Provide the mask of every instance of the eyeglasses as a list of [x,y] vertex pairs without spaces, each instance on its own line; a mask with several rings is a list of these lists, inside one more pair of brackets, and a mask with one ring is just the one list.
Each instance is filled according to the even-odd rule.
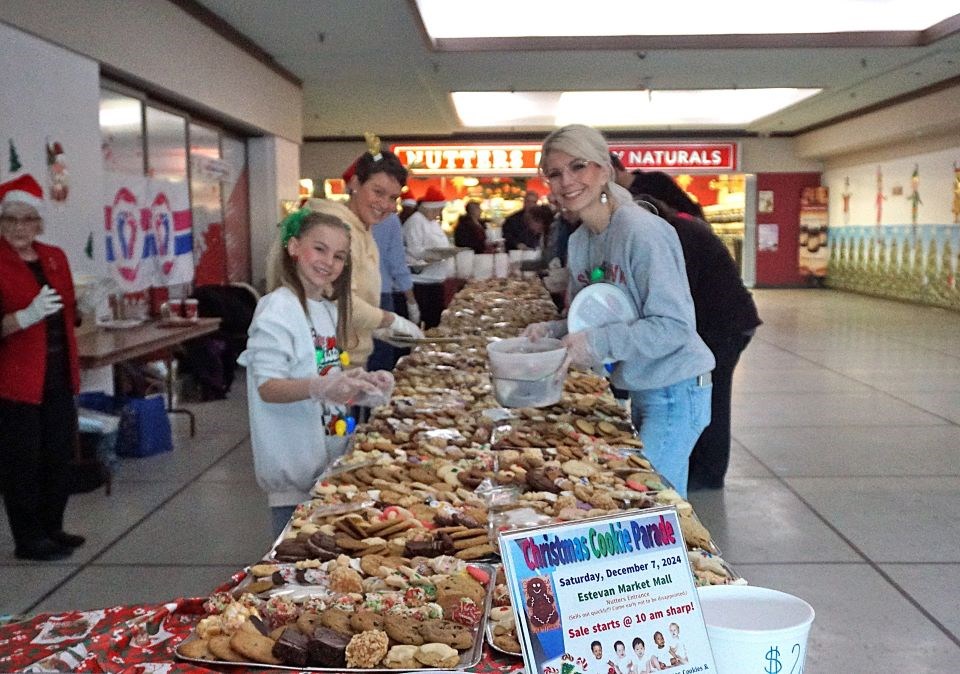
[[5,215],[0,217],[0,225],[7,227],[15,227],[19,225],[26,225],[33,226],[42,222],[42,218],[39,216],[32,216],[18,217]]
[[548,183],[552,181],[558,181],[562,177],[564,173],[568,172],[575,177],[579,176],[586,170],[592,166],[599,167],[598,163],[587,160],[581,159],[573,159],[568,166],[562,167],[557,167],[549,169],[544,172],[544,176]]

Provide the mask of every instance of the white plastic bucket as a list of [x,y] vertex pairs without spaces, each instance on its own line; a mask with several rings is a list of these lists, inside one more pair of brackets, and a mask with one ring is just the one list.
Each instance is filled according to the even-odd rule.
[[814,610],[806,601],[786,593],[766,588],[740,585],[719,585],[698,588],[699,598],[718,674],[737,674],[802,673],[805,659],[808,635],[815,616]]
[[478,254],[474,256],[472,273],[474,279],[488,279],[493,277],[493,254]]
[[490,363],[494,396],[503,407],[542,407],[552,405],[559,401],[562,395],[565,370],[561,369],[567,350],[558,339],[546,338],[532,342],[524,336],[502,340],[488,344],[487,352]]
[[455,258],[455,262],[456,276],[463,279],[470,278],[473,273],[475,250],[464,250],[458,252]]
[[507,278],[509,271],[509,255],[506,253],[495,253],[493,256],[493,272],[495,277],[500,278]]

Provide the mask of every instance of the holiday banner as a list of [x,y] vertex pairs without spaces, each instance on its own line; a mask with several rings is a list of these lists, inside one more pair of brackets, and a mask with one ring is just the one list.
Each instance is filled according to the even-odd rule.
[[153,286],[160,287],[192,281],[194,274],[192,220],[189,205],[189,196],[187,183],[106,173],[105,178],[105,199],[104,216],[106,258],[114,277],[124,292],[138,292]]
[[500,533],[500,547],[526,669],[539,674],[625,674],[675,668],[679,672],[713,671],[715,666],[675,507],[662,508]]

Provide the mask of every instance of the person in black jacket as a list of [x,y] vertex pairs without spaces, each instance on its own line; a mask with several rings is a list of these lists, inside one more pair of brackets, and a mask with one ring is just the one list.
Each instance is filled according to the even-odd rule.
[[684,256],[689,285],[695,308],[697,332],[714,354],[716,366],[712,373],[713,387],[711,423],[704,429],[689,458],[688,489],[708,488],[718,489],[723,487],[730,456],[730,422],[733,373],[742,352],[750,341],[761,321],[751,294],[742,283],[737,265],[724,244],[707,222],[676,210],[669,204],[653,195],[642,194],[638,201],[653,204],[660,216],[676,229]]
[[701,206],[692,200],[688,194],[678,185],[670,175],[661,171],[646,171],[636,170],[631,172],[626,170],[617,153],[611,153],[611,161],[616,173],[616,182],[630,191],[635,199],[643,195],[649,195],[660,199],[676,210],[702,220],[705,216]]

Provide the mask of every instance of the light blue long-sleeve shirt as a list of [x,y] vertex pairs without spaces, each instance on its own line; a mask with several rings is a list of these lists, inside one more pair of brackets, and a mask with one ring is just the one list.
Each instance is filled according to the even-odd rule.
[[406,262],[401,223],[398,215],[394,213],[372,227],[372,234],[379,251],[381,282],[381,294],[410,291],[412,287],[411,273]]

